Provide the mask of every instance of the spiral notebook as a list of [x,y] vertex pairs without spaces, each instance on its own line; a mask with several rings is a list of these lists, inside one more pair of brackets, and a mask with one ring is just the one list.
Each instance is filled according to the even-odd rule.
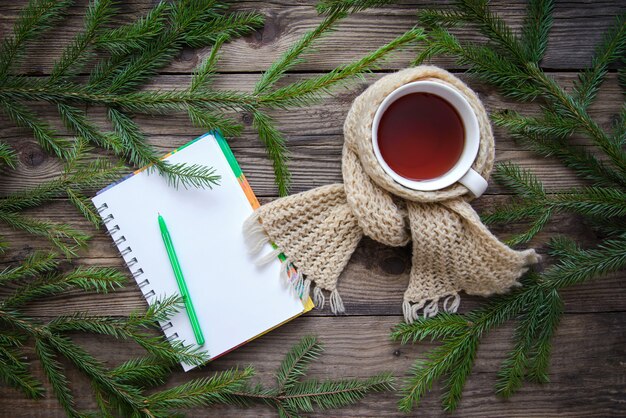
[[[212,189],[190,189],[171,187],[165,178],[151,170],[141,169],[102,190],[92,199],[110,234],[148,303],[152,303],[160,297],[180,294],[161,236],[157,218],[159,212],[166,220],[206,342],[201,348],[212,360],[311,309],[313,305],[310,299],[303,301],[280,282],[281,261],[277,259],[259,267],[248,253],[242,231],[242,224],[259,204],[224,138],[215,130],[164,156],[165,160],[171,163],[199,164],[212,167],[221,178],[220,184]],[[160,324],[168,340],[180,340],[186,345],[196,345],[192,328],[186,312],[183,308],[170,319]],[[183,368],[186,372],[194,367],[183,363]],[[268,243],[265,251],[272,251]]]

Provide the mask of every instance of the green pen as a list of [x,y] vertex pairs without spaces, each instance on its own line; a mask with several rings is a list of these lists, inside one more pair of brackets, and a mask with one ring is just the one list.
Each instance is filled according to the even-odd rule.
[[159,212],[158,217],[159,225],[163,241],[179,288],[196,340],[198,345],[203,345],[205,341],[199,323],[182,271],[169,233],[164,219]]

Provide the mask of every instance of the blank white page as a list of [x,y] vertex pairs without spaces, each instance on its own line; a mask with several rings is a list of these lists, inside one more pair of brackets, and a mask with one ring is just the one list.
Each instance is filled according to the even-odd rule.
[[[165,218],[205,339],[204,349],[213,358],[257,336],[304,311],[304,306],[300,299],[280,283],[281,262],[277,259],[261,267],[257,266],[247,250],[242,231],[242,223],[254,211],[214,136],[208,134],[166,158],[171,163],[195,163],[213,167],[221,177],[220,184],[212,189],[187,189],[170,187],[165,178],[154,172],[143,171],[105,190],[92,199],[96,207],[107,206],[101,213],[102,219],[112,216],[106,224],[131,271],[144,270],[136,279],[149,304],[160,296],[179,294],[176,280],[163,243],[157,219],[159,213]],[[197,344],[186,312],[183,307],[171,320],[171,328],[167,322],[161,324],[167,337],[175,335],[186,344]],[[272,251],[268,243],[263,252]],[[183,364],[185,371],[194,367]]]

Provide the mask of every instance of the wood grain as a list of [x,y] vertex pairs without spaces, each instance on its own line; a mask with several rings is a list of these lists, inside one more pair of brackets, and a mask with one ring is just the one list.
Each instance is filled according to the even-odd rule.
[[[512,323],[485,337],[458,411],[452,415],[442,412],[439,403],[440,388],[436,387],[410,416],[443,417],[620,417],[626,415],[626,348],[626,272],[563,291],[566,313],[554,340],[550,384],[525,386],[509,402],[496,398],[493,392],[497,369],[510,347]],[[339,286],[348,314],[337,318],[327,310],[315,310],[196,372],[173,374],[170,385],[239,365],[253,364],[258,372],[257,380],[272,384],[273,372],[290,345],[306,334],[318,334],[328,351],[311,369],[312,377],[364,377],[388,369],[401,379],[417,356],[423,355],[433,344],[401,346],[388,340],[389,329],[400,320],[400,303],[409,278],[410,248],[390,248],[364,238],[341,277]],[[340,167],[343,121],[353,99],[373,81],[391,71],[405,67],[415,55],[415,47],[398,52],[363,81],[335,91],[330,98],[305,109],[272,112],[292,151],[293,193],[341,180]],[[313,0],[259,2],[250,0],[232,3],[237,10],[258,10],[266,16],[266,27],[247,37],[224,46],[216,88],[250,91],[263,70],[304,33],[322,20],[315,12]],[[431,1],[409,1],[351,16],[319,44],[319,51],[289,74],[282,84],[313,76],[360,57],[411,28],[416,22],[415,11],[441,2]],[[570,88],[579,70],[590,63],[592,51],[616,15],[626,11],[626,2],[570,0],[557,2],[548,50],[542,65],[558,83]],[[0,170],[0,196],[58,177],[62,166],[41,151],[27,130],[15,127],[0,114],[0,137],[14,146],[20,159],[17,171]],[[125,315],[146,305],[132,280],[126,287],[108,296],[73,291],[29,305],[26,313],[42,321],[79,310],[102,315]],[[27,212],[33,216],[67,224],[95,235],[80,258],[63,266],[68,269],[77,264],[125,268],[109,237],[91,228],[64,199],[56,199],[46,206]],[[247,113],[232,114],[244,127],[241,137],[228,139],[253,188],[264,203],[277,198],[272,171]],[[503,129],[495,128],[498,161],[513,161],[534,171],[552,191],[581,184],[572,173],[551,159],[539,158],[521,149]],[[50,73],[53,61],[81,27],[86,1],[82,0],[72,7],[63,25],[43,41],[33,44],[21,72],[36,77]],[[183,115],[167,117],[136,117],[152,144],[164,153],[201,134]],[[0,417],[60,417],[65,416],[50,392],[44,400],[32,401],[2,384],[0,388]],[[170,89],[188,86],[191,72],[208,54],[208,50],[184,50],[148,88]],[[545,254],[545,243],[556,234],[570,235],[584,246],[596,243],[598,239],[578,217],[560,214],[529,244]],[[89,335],[73,335],[74,339],[111,367],[143,352],[132,344]],[[313,416],[369,417],[406,416],[397,412],[395,393],[372,395],[356,406]],[[589,112],[606,130],[613,124],[624,98],[612,72]],[[0,233],[12,246],[0,262],[0,269],[19,261],[34,250],[48,248],[47,242],[0,226]],[[481,97],[490,111],[513,109],[528,115],[537,113],[536,104],[520,104],[501,98],[494,90],[460,74]],[[233,416],[242,417],[275,416],[273,411],[261,406],[246,410],[218,407],[191,411],[188,416]],[[527,2],[495,0],[489,4],[518,31],[523,20]],[[7,36],[26,0],[0,2],[0,39]],[[512,199],[506,190],[492,183],[486,195],[472,204],[480,214]],[[80,407],[94,407],[87,380],[71,367],[67,372]],[[132,21],[152,6],[147,0],[119,1],[122,22]],[[36,114],[58,126],[58,117],[48,105],[32,105]],[[502,239],[524,228],[523,223],[491,228]],[[484,299],[464,295],[460,311],[465,312],[479,305]],[[463,70],[447,58],[438,58],[432,62],[459,73]],[[107,125],[100,108],[87,109],[97,124]],[[485,40],[464,28],[461,37],[478,43]],[[591,144],[576,136],[574,143],[588,150]],[[34,372],[41,377],[40,365],[33,363]],[[0,296],[13,289],[2,287]],[[541,268],[550,264],[546,257]]]
[[[290,166],[293,176],[292,192],[296,193],[310,188],[341,181],[340,159],[343,140],[342,131],[343,122],[353,99],[366,87],[368,83],[361,83],[350,90],[343,89],[319,104],[306,109],[271,112],[286,137],[291,156]],[[19,163],[17,170],[0,169],[4,180],[0,185],[0,195],[49,180],[59,175],[62,167],[59,161],[46,155],[41,151],[28,130],[14,126],[4,116],[0,116],[0,126],[6,127],[3,131],[3,137],[18,151]],[[245,128],[241,138],[228,139],[257,196],[277,196],[272,169],[260,142],[250,124],[249,114],[236,115]],[[565,189],[582,184],[570,171],[554,160],[542,158],[520,149],[504,129],[495,128],[496,144],[496,156],[498,161],[512,161],[526,168],[531,168],[546,184],[549,189]],[[185,116],[163,117],[142,116],[137,118],[151,143],[164,153],[185,143],[203,132],[191,126]],[[604,84],[597,100],[589,111],[604,129],[613,125],[623,99],[616,76],[612,74]],[[532,115],[536,110],[536,106],[522,105],[503,99],[493,90],[462,75],[479,94],[490,112],[509,108]],[[229,74],[218,78],[217,88],[250,91],[259,76],[247,74]],[[168,76],[159,77],[158,86],[163,89],[179,88],[189,83],[189,76]],[[54,106],[33,106],[40,116],[53,123],[59,123]],[[553,73],[553,77],[562,85],[571,86],[577,75],[569,73]],[[106,121],[100,109],[93,109],[91,113],[98,124],[105,127]],[[487,194],[499,194],[507,192],[492,181]],[[581,138],[574,138],[573,142],[583,147],[589,144]],[[368,78],[369,83],[385,73],[377,73]]]
[[[543,386],[528,385],[507,402],[494,396],[495,373],[510,347],[511,325],[505,326],[484,338],[474,367],[474,371],[465,389],[463,400],[457,413],[450,415],[439,410],[439,386],[425,397],[421,406],[410,416],[463,417],[508,416],[513,417],[551,417],[556,416],[579,417],[611,417],[623,416],[625,365],[619,361],[626,353],[623,343],[626,334],[621,326],[626,318],[626,313],[567,315],[563,320],[556,335],[550,371],[551,383]],[[402,346],[388,339],[390,328],[400,320],[399,316],[384,317],[374,316],[339,318],[317,318],[306,316],[297,319],[273,332],[210,364],[201,370],[175,374],[167,385],[182,383],[188,379],[210,375],[212,371],[222,370],[250,363],[257,369],[257,378],[269,385],[273,384],[273,372],[289,347],[305,334],[315,334],[326,347],[325,353],[311,368],[309,377],[322,378],[365,377],[384,371],[390,371],[401,380],[412,361],[434,346],[430,343]],[[11,390],[1,387],[0,402],[4,407],[0,412],[2,417],[59,417],[64,416],[55,401],[48,399],[40,400],[35,409]],[[116,343],[84,335],[76,335],[74,339],[107,364],[113,366],[132,356],[141,355],[141,349],[129,343]],[[367,416],[404,416],[395,410],[396,394],[373,394],[357,405],[332,412],[332,416],[362,417]],[[188,416],[235,416],[240,417],[273,416],[271,410],[260,407],[247,410],[218,407],[208,410],[192,411]],[[70,368],[69,376],[78,395],[78,405],[87,408],[94,406],[89,387],[79,374]],[[33,372],[41,373],[36,363]],[[312,414],[308,416],[330,416],[327,414]]]
[[[315,27],[321,20],[314,9],[315,1],[296,1],[276,0],[271,2],[249,1],[236,2],[235,8],[239,10],[258,10],[267,17],[264,28],[249,36],[224,46],[224,58],[220,63],[220,72],[259,72],[265,69],[307,31]],[[363,12],[347,18],[338,26],[338,30],[319,43],[319,54],[297,67],[297,71],[314,71],[327,70],[359,58],[392,40],[417,24],[416,14],[418,10],[441,5],[437,0],[425,1],[403,1],[398,5]],[[623,3],[606,0],[590,2],[585,0],[557,2],[549,44],[543,64],[546,68],[557,69],[581,68],[588,65],[595,46],[600,40],[603,32],[626,7]],[[86,1],[79,1],[70,11],[68,18],[63,22],[62,30],[56,30],[53,36],[33,45],[31,56],[22,71],[32,74],[47,74],[51,71],[53,58],[60,56],[62,50],[83,27],[81,17],[84,12]],[[491,2],[492,9],[506,19],[515,30],[520,30],[527,3],[522,0],[500,1]],[[175,62],[163,71],[171,73],[188,73],[210,54],[208,49],[197,51],[185,49]],[[4,37],[9,32],[24,1],[0,3],[0,37]],[[122,20],[128,22],[146,13],[151,2],[132,0],[121,3]],[[381,66],[385,69],[403,68],[415,55],[415,47],[397,53]],[[474,42],[485,42],[470,29],[463,29],[458,32],[462,38]],[[456,65],[449,59],[436,59],[434,63],[450,68]]]
[[[402,296],[408,283],[411,253],[410,247],[396,248],[384,246],[366,238],[360,244],[340,278],[339,288],[350,315],[399,315]],[[49,317],[59,313],[68,314],[78,310],[87,311],[94,314],[123,315],[144,307],[146,303],[131,279],[129,286],[117,292],[114,297],[94,295],[82,292],[71,292],[59,297],[45,299],[32,306],[29,313],[36,316]],[[112,244],[110,238],[102,232],[94,230],[86,220],[79,216],[68,201],[59,199],[44,207],[29,211],[32,216],[68,224],[93,236],[90,244],[77,262],[82,264],[125,268],[117,250]],[[626,293],[618,291],[626,289],[625,275],[621,274],[610,278],[595,281],[586,285],[567,289],[564,293],[568,312],[622,311],[626,303]],[[579,218],[567,215],[558,215],[530,244],[543,253],[545,243],[556,234],[565,234],[573,237],[582,245],[590,245],[596,242],[596,238],[590,230],[581,226]],[[42,250],[50,247],[44,240],[34,240],[32,236],[0,226],[0,234],[11,242],[12,247],[5,257],[5,264],[19,260],[34,249]],[[477,200],[474,205],[479,213],[490,211],[496,206],[510,200],[507,196],[489,195]],[[525,226],[523,223],[492,227],[492,231],[504,239],[514,231],[523,231]],[[464,296],[461,311],[470,310],[483,302],[483,298]],[[313,315],[330,315],[327,307],[322,311],[314,310]],[[0,294],[8,292],[9,288],[0,288]],[[542,266],[548,265],[548,260],[544,260]],[[267,197],[262,203],[270,201]]]

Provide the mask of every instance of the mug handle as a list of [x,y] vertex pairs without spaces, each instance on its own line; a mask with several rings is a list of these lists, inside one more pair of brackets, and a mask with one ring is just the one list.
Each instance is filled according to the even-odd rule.
[[487,181],[478,173],[474,170],[470,168],[467,172],[459,181],[462,184],[476,197],[480,197],[484,193],[488,186]]

